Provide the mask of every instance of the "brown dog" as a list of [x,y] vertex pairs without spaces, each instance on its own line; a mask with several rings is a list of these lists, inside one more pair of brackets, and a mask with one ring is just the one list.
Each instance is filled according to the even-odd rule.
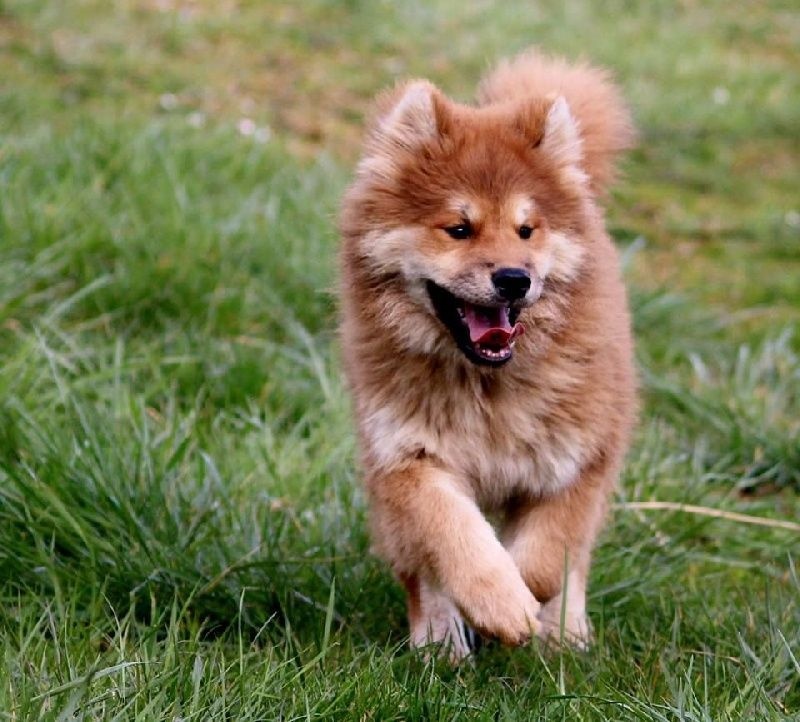
[[605,231],[598,198],[612,177],[614,156],[630,142],[633,133],[625,107],[604,71],[528,53],[502,64],[481,83],[476,107],[454,103],[426,80],[402,84],[380,98],[354,182],[344,200],[341,222],[342,319],[341,336],[346,372],[354,396],[374,545],[407,588],[412,646],[443,642],[454,660],[469,654],[462,617],[481,632],[511,644],[562,633],[581,647],[591,635],[585,612],[585,591],[591,551],[628,446],[636,403],[629,314],[616,251]]

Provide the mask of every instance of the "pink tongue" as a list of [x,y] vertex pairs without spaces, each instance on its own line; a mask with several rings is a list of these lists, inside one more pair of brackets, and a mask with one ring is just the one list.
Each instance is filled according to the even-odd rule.
[[478,307],[470,304],[465,304],[465,319],[469,329],[471,342],[500,347],[506,346],[515,338],[524,332],[524,326],[520,323],[516,323],[513,328],[509,321],[507,309],[503,308]]

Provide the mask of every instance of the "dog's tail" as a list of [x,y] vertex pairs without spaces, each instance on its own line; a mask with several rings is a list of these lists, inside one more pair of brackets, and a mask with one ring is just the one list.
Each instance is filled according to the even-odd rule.
[[581,63],[571,64],[563,59],[546,56],[535,50],[529,50],[509,60],[503,61],[484,78],[478,87],[478,101],[482,105],[525,99],[564,96],[577,123],[582,147],[582,169],[589,177],[592,186],[596,193],[605,190],[614,178],[616,155],[633,144],[635,133],[631,117],[618,89],[607,71]]

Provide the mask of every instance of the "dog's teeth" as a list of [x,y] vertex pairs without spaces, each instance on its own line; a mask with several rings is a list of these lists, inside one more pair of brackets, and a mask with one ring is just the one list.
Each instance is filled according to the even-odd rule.
[[476,345],[475,350],[486,358],[494,360],[501,360],[509,357],[511,353],[512,345],[499,351],[494,351],[494,350],[482,345]]
[[503,360],[507,359],[511,356],[513,347],[513,342],[506,347],[499,350],[495,350],[487,346],[480,344],[476,344],[474,347],[475,352],[489,360]]

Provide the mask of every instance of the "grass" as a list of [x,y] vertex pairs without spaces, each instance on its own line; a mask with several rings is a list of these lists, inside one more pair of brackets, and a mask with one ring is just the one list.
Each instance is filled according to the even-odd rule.
[[624,249],[636,326],[645,406],[617,501],[668,500],[790,520],[800,517],[800,219],[796,193],[798,20],[789,3],[612,3],[601,10],[588,3],[501,4],[325,2],[27,2],[3,0],[0,9],[0,380],[0,718],[9,720],[328,719],[790,720],[800,718],[800,545],[795,532],[673,512],[617,509],[597,551],[589,602],[598,642],[587,655],[491,647],[458,671],[422,661],[406,651],[403,596],[381,563],[370,556],[350,418],[335,345],[335,212],[356,151],[359,124],[370,95],[399,74],[425,74],[463,98],[486,61],[537,40],[552,50],[589,56],[616,69],[636,112],[643,139],[609,205],[611,229]]

